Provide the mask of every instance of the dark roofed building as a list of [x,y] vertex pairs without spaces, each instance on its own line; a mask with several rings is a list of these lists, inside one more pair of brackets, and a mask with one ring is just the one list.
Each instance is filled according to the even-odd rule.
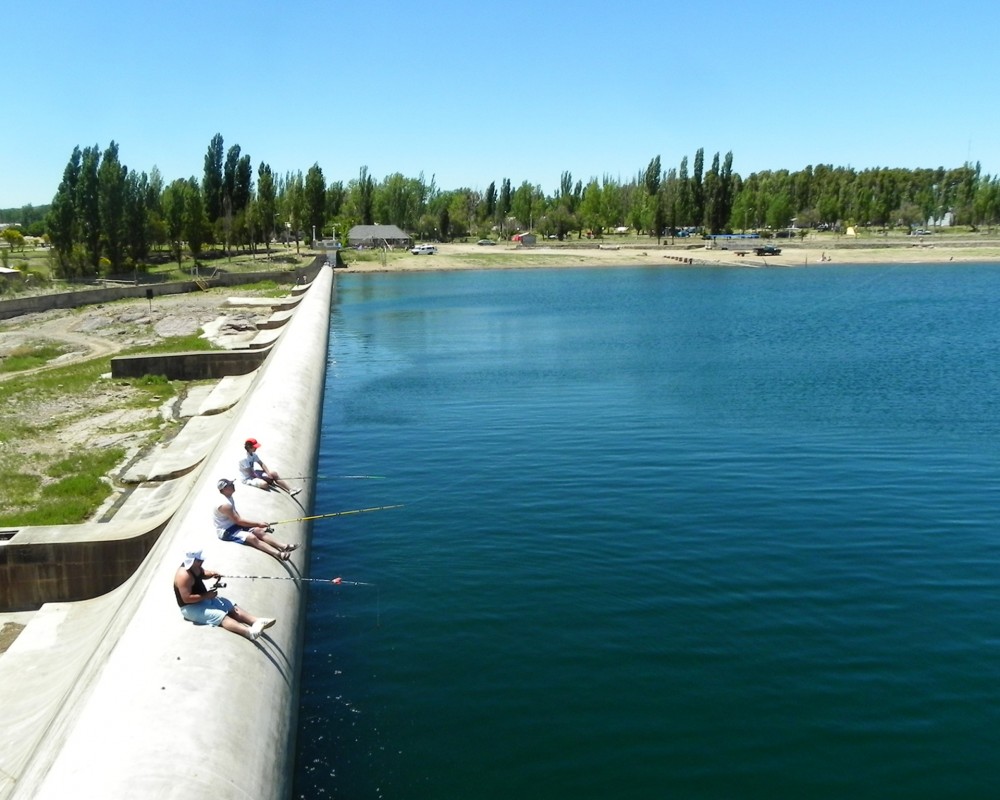
[[395,225],[356,225],[349,230],[348,237],[348,244],[352,247],[362,246],[367,247],[387,247],[391,248],[404,247],[409,247],[412,242],[411,237]]

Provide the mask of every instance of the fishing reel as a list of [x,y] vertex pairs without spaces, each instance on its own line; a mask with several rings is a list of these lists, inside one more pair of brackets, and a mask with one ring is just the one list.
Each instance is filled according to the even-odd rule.
[[226,588],[227,584],[220,579],[217,579],[215,583],[212,587],[210,591],[217,591],[220,589]]

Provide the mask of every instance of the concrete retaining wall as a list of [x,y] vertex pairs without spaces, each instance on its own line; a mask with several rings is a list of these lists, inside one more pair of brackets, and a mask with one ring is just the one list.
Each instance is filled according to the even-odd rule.
[[[300,545],[291,562],[281,563],[254,549],[216,540],[210,521],[211,508],[222,500],[214,484],[219,476],[233,476],[247,436],[260,439],[265,462],[289,475],[314,475],[321,418],[333,282],[333,269],[322,269],[259,372],[247,396],[233,408],[232,419],[204,464],[191,477],[192,487],[133,576],[111,593],[81,603],[45,605],[0,660],[0,798],[41,800],[67,797],[248,798],[288,798],[291,790],[304,610],[303,584],[294,580],[230,580],[224,594],[255,615],[276,617],[279,623],[255,643],[221,629],[193,626],[181,618],[172,593],[172,579],[184,552],[194,546],[204,549],[207,567],[231,575],[258,575],[273,578],[300,578],[308,565],[310,522],[279,524],[277,536]],[[311,514],[312,485],[296,498],[238,485],[236,499],[241,514],[249,519],[290,520]]]
[[318,256],[307,268],[232,273],[220,272],[204,279],[165,283],[107,286],[32,296],[0,301],[0,320],[12,318],[30,313],[59,309],[65,309],[129,298],[143,298],[200,291],[205,287],[236,286],[265,281],[294,284],[311,282],[323,266],[325,256]]
[[194,351],[165,354],[142,354],[111,357],[112,378],[137,378],[146,375],[162,375],[171,380],[201,380],[248,374],[262,365],[268,353],[267,349],[247,349],[224,351]]

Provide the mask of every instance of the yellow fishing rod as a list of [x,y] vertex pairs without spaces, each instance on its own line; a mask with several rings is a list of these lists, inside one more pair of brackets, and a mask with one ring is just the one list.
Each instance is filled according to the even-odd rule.
[[403,503],[402,504],[389,505],[350,510],[300,517],[267,523],[269,527],[279,524],[283,524],[350,515],[393,509],[403,507]]

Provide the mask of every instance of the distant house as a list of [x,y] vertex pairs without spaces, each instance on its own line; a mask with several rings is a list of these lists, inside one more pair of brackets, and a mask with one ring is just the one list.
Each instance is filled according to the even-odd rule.
[[398,227],[394,225],[356,225],[349,230],[348,237],[348,246],[353,247],[379,247],[386,248],[409,247],[412,243],[412,238]]
[[518,233],[511,237],[511,240],[525,246],[535,245],[537,241],[537,236],[533,233]]
[[20,270],[4,267],[0,267],[0,280],[19,280],[24,278],[24,274]]
[[932,217],[928,218],[927,223],[926,222],[928,228],[935,227],[950,227],[954,225],[954,212],[950,210],[944,213],[942,217],[938,218]]

